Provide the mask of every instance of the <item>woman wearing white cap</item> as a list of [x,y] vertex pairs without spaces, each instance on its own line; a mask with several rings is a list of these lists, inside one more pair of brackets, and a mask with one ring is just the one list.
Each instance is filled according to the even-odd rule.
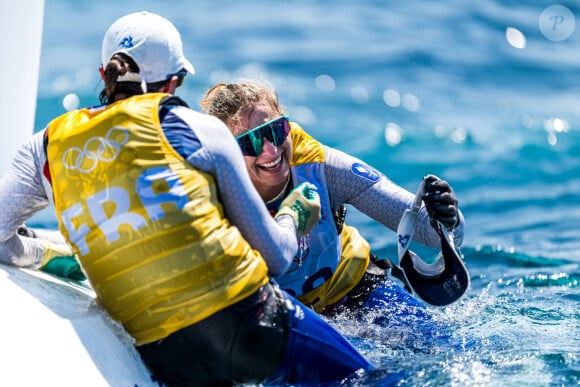
[[[296,234],[307,233],[320,216],[319,196],[308,184],[297,188],[273,219],[265,209],[247,174],[240,150],[225,125],[219,119],[190,110],[181,99],[171,96],[186,74],[195,71],[183,54],[180,34],[170,22],[157,15],[141,11],[121,18],[110,27],[103,40],[101,73],[105,86],[100,95],[102,106],[69,112],[53,120],[46,129],[33,136],[19,151],[9,171],[0,182],[0,256],[15,265],[40,268],[76,254],[103,307],[133,336],[137,349],[157,380],[165,385],[230,385],[234,383],[320,383],[342,379],[358,370],[372,367],[350,344],[320,318],[272,284],[268,278],[284,273],[297,250]],[[65,241],[49,240],[20,224],[53,201]]]

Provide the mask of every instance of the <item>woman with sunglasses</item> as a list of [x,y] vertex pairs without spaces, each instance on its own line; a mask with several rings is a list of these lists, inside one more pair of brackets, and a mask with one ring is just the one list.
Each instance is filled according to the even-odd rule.
[[[245,163],[253,183],[271,213],[275,214],[280,204],[295,185],[306,181],[316,185],[321,198],[322,218],[308,234],[299,237],[299,251],[288,270],[276,279],[282,288],[319,312],[329,315],[342,310],[369,310],[394,307],[396,303],[416,307],[415,313],[426,321],[430,321],[423,306],[398,285],[385,277],[392,267],[386,267],[370,253],[369,245],[355,228],[344,225],[344,204],[349,204],[392,230],[396,230],[399,221],[404,212],[414,200],[414,196],[359,159],[319,143],[294,122],[290,121],[274,90],[260,83],[251,81],[229,84],[218,84],[209,90],[200,104],[204,111],[219,118],[229,127],[242,151]],[[454,192],[447,182],[429,174],[424,180],[426,194],[423,198],[426,205],[421,211],[414,240],[432,247],[439,247],[440,237],[433,225],[436,220],[452,231],[460,245],[463,235],[463,218],[458,208]],[[374,320],[381,324],[397,324],[386,311]],[[392,308],[393,316],[398,313]]]
[[[216,386],[250,383],[318,384],[344,379],[354,372],[371,368],[370,363],[316,314],[279,289],[268,277],[283,274],[297,251],[296,234],[307,233],[320,216],[319,198],[313,187],[307,184],[296,187],[273,219],[265,209],[248,176],[238,147],[225,125],[216,118],[190,110],[182,100],[172,95],[187,73],[194,74],[193,67],[183,54],[180,34],[168,20],[146,11],[120,17],[108,30],[103,40],[101,75],[105,85],[101,95],[101,106],[71,111],[55,119],[20,148],[9,172],[0,180],[0,257],[8,264],[36,268],[63,257],[76,255],[103,308],[132,335],[136,348],[158,383],[168,386]],[[64,240],[49,239],[19,225],[51,202],[54,206]]]

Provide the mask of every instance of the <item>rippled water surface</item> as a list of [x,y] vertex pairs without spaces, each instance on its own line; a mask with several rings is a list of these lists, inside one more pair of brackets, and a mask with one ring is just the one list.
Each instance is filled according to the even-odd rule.
[[[125,13],[145,9],[165,15],[181,29],[186,53],[198,71],[178,93],[195,108],[204,90],[215,83],[243,78],[267,78],[276,88],[290,115],[319,140],[364,159],[413,193],[423,175],[432,172],[452,182],[468,224],[462,251],[471,275],[471,288],[467,297],[452,306],[434,311],[436,318],[449,326],[460,345],[435,344],[426,348],[413,342],[410,328],[384,329],[361,325],[345,318],[332,321],[380,370],[353,382],[359,385],[512,385],[543,386],[580,384],[580,235],[578,228],[580,217],[580,96],[580,38],[575,23],[580,14],[577,2],[558,3],[565,8],[548,8],[556,3],[544,1],[501,2],[497,0],[429,2],[409,1],[314,1],[274,2],[258,0],[239,2],[209,1],[126,1],[122,3],[63,0],[49,0],[46,6],[36,129],[63,111],[63,97],[74,93],[83,105],[95,105],[101,86],[97,72],[102,34],[113,20]],[[351,209],[347,221],[359,227],[381,257],[396,254],[395,234]],[[50,227],[55,223],[50,213],[37,217],[37,223]],[[418,246],[422,254],[433,253]]]

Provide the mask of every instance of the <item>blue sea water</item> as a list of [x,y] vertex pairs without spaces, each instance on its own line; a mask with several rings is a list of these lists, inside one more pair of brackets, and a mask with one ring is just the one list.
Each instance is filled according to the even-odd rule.
[[[381,371],[353,383],[360,385],[580,386],[580,195],[580,24],[580,8],[577,2],[483,0],[476,2],[452,0],[446,2],[346,0],[276,2],[270,1],[123,1],[46,0],[36,125],[39,130],[53,117],[64,112],[63,99],[68,93],[78,96],[81,106],[96,104],[101,85],[98,75],[101,37],[112,21],[123,14],[140,10],[154,11],[172,20],[182,33],[186,53],[198,72],[177,92],[195,108],[204,91],[214,83],[259,77],[273,83],[290,116],[321,141],[359,157],[414,193],[423,175],[431,172],[451,182],[467,222],[462,252],[471,276],[471,289],[463,300],[446,308],[433,310],[437,318],[450,326],[456,336],[465,339],[466,346],[420,348],[403,339],[413,332],[365,327],[349,320],[333,321]],[[380,257],[396,255],[395,234],[351,208],[346,221],[360,228]],[[55,227],[54,217],[48,212],[36,218],[37,225]],[[434,252],[417,245],[414,249],[426,256]],[[467,344],[472,338],[481,343],[475,350]]]

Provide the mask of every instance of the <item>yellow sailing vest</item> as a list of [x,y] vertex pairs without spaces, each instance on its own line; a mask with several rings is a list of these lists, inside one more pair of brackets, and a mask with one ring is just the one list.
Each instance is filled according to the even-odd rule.
[[360,234],[356,228],[344,225],[342,232],[338,236],[330,204],[330,198],[324,175],[324,153],[322,145],[308,134],[297,123],[293,123],[291,132],[293,148],[291,164],[293,182],[296,186],[305,180],[316,185],[321,197],[322,212],[320,221],[309,234],[299,239],[299,255],[295,260],[289,271],[277,280],[284,289],[283,283],[293,283],[298,299],[320,312],[326,307],[339,301],[351,291],[361,280],[369,264],[370,258],[370,247],[368,243]]
[[164,136],[158,117],[159,103],[167,94],[147,94],[120,101],[108,106],[94,109],[83,109],[67,113],[49,124],[47,152],[60,230],[73,247],[101,303],[114,319],[122,323],[139,345],[159,340],[245,298],[267,283],[267,267],[259,252],[252,249],[236,228],[229,224],[220,205],[213,176],[195,169],[176,153]]

